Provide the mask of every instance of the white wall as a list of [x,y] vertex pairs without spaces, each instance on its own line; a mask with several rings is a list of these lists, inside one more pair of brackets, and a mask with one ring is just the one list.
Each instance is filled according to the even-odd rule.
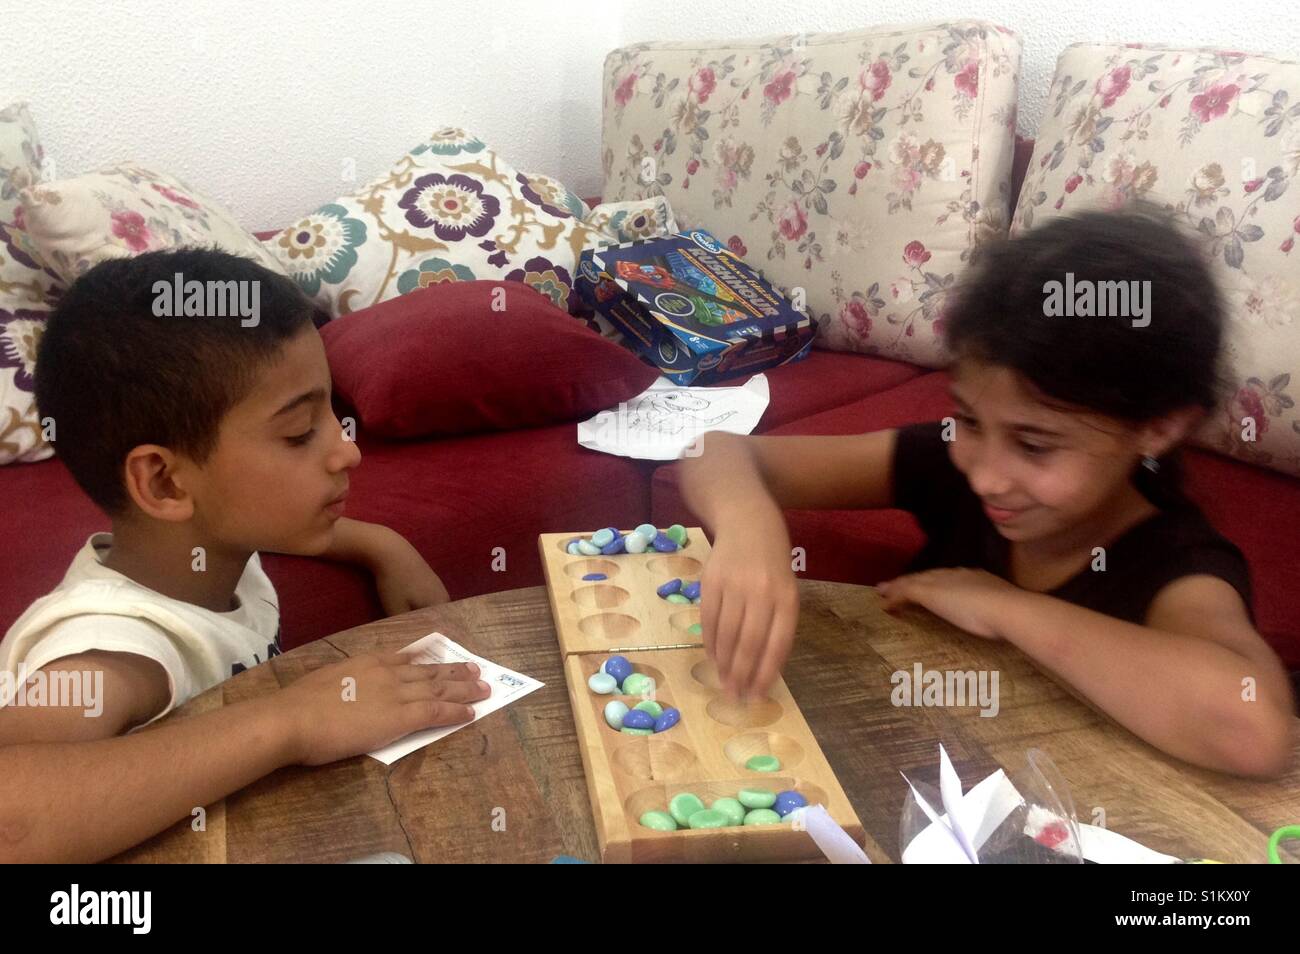
[[835,30],[973,16],[994,20],[1019,32],[1025,45],[1019,122],[1022,133],[1033,134],[1058,51],[1078,39],[1184,43],[1300,55],[1300,21],[1290,0],[1189,0],[1173,5],[1119,0],[414,0],[364,4],[355,0],[244,0],[192,2],[137,0],[129,5],[65,0],[0,0],[0,104],[28,98],[58,176],[75,175],[103,163],[130,158],[170,171],[231,208],[250,229],[278,226],[376,175],[438,125],[470,127],[521,169],[555,174],[583,195],[599,192],[600,76],[605,53],[620,44],[653,39],[697,39]]

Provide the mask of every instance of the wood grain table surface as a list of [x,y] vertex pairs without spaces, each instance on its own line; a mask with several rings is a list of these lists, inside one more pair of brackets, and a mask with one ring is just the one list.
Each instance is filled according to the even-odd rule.
[[[1024,767],[1026,750],[1037,746],[1050,756],[1068,782],[1080,822],[1096,821],[1159,852],[1231,862],[1263,862],[1269,833],[1285,824],[1300,824],[1300,743],[1287,775],[1272,781],[1243,780],[1193,767],[1159,752],[1084,704],[1037,669],[1014,647],[969,636],[920,609],[887,615],[871,587],[803,580],[799,636],[783,676],[867,832],[867,852],[875,863],[899,860],[899,820],[907,788],[899,772],[937,785],[938,743],[943,743],[967,789],[1000,767],[1012,775]],[[205,830],[195,832],[189,818],[113,860],[139,862],[339,862],[381,852],[399,852],[418,862],[548,862],[562,854],[593,861],[600,859],[584,773],[545,588],[537,587],[475,597],[357,627],[288,652],[206,691],[166,718],[181,719],[273,692],[315,668],[367,651],[395,650],[437,630],[479,655],[543,681],[546,687],[388,766],[365,755],[322,767],[283,768],[207,809]],[[908,707],[891,704],[895,671],[912,671],[917,662],[927,670],[985,670],[999,673],[999,711],[988,719],[975,707]]]

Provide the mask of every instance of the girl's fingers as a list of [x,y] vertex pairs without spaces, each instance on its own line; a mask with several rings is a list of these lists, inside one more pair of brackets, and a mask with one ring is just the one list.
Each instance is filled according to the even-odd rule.
[[792,607],[783,605],[778,607],[773,617],[763,656],[751,683],[757,695],[765,695],[778,676],[788,656],[797,628],[799,607],[797,601]]
[[740,628],[740,636],[732,655],[733,661],[727,682],[730,689],[736,696],[743,697],[749,694],[751,687],[751,678],[757,667],[765,648],[764,644],[771,624],[772,612],[766,600],[752,601],[746,607]]
[[726,684],[732,663],[745,603],[743,594],[723,591],[720,595],[720,602],[714,640],[714,657],[720,679]]
[[403,682],[432,681],[450,680],[455,681],[475,681],[479,675],[479,667],[474,663],[458,664],[416,664],[398,668],[398,679]]

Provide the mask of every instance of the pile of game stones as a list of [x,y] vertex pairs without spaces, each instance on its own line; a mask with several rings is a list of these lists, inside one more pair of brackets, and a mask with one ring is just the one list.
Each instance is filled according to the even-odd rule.
[[686,545],[688,535],[684,526],[676,524],[663,531],[650,524],[643,524],[624,536],[617,528],[609,527],[597,531],[588,538],[575,538],[566,544],[566,552],[571,555],[608,556],[624,553],[639,554],[651,550],[664,553],[673,552]]
[[[620,700],[612,700],[604,707],[604,718],[610,727],[627,735],[649,735],[666,731],[679,723],[681,719],[680,711],[672,707],[666,707],[650,698],[646,698],[632,707]],[[606,660],[598,671],[588,679],[589,688],[595,693],[605,695],[616,693],[632,696],[652,696],[656,685],[652,677],[634,671],[632,665],[624,656],[616,655]]]
[[736,798],[719,797],[707,808],[698,796],[689,792],[679,793],[670,800],[668,811],[650,811],[643,814],[639,820],[642,826],[660,831],[674,831],[680,828],[703,829],[770,824],[792,819],[796,812],[807,805],[807,799],[796,791],[788,790],[777,793],[761,788],[748,788],[740,790]]
[[[678,577],[668,581],[657,588],[657,595],[671,603],[700,605],[700,581],[685,582]],[[702,627],[700,623],[694,623],[687,629],[690,634],[696,636],[702,635]]]

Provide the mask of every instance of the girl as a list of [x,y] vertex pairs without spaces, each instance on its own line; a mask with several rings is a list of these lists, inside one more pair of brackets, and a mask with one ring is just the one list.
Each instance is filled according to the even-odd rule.
[[[1132,207],[1061,219],[984,250],[945,310],[954,418],[851,437],[747,437],[710,433],[701,456],[685,461],[681,482],[687,502],[714,533],[714,552],[702,576],[702,634],[727,689],[735,695],[761,694],[774,681],[790,650],[798,619],[798,594],[782,509],[902,508],[915,515],[928,540],[908,574],[878,585],[886,610],[916,603],[979,637],[1008,640],[1129,730],[1172,755],[1211,768],[1247,775],[1278,775],[1290,761],[1294,720],[1290,686],[1278,659],[1253,627],[1249,573],[1240,551],[1216,532],[1179,489],[1177,448],[1216,403],[1223,314],[1218,292],[1196,249],[1160,213]],[[1093,294],[1093,308],[1061,309],[1061,288]],[[1097,315],[1118,302],[1124,314]]]

